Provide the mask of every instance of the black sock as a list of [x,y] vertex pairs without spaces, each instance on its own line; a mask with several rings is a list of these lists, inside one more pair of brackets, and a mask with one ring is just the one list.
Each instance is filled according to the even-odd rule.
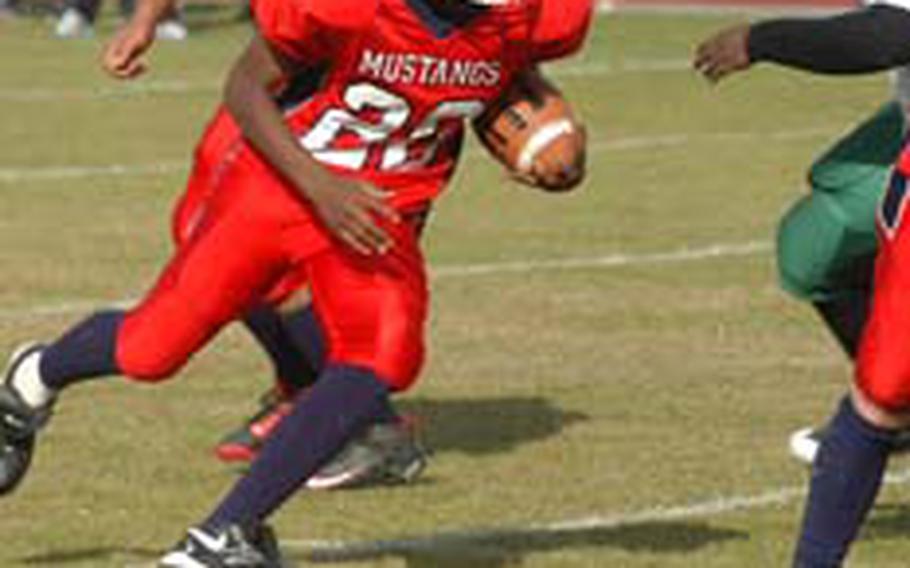
[[877,495],[896,433],[872,426],[857,414],[850,399],[844,399],[834,417],[828,425],[812,470],[809,495],[806,504],[801,532],[797,547],[794,566],[798,568],[832,568],[840,566],[867,515]]
[[831,300],[813,302],[814,306],[838,342],[851,359],[855,359],[863,329],[867,320],[870,294],[869,290],[856,289],[844,292]]
[[318,366],[312,363],[307,354],[292,338],[285,324],[285,316],[280,314],[272,307],[262,306],[248,312],[243,320],[245,325],[268,355],[272,363],[276,376],[286,385],[296,390],[309,386],[314,382],[318,374]]
[[283,315],[283,325],[289,338],[306,356],[315,369],[321,370],[324,365],[326,353],[324,335],[319,321],[312,307],[309,306]]
[[95,313],[71,328],[42,352],[39,367],[41,380],[48,388],[59,390],[75,382],[120,373],[116,360],[116,338],[124,313],[120,311],[107,311]]
[[297,399],[292,410],[268,438],[248,471],[233,487],[204,525],[214,531],[232,524],[250,526],[262,521],[276,509],[296,490],[350,440],[372,422],[384,419],[390,411],[387,387],[369,371],[352,367],[332,365],[326,369],[312,388]]

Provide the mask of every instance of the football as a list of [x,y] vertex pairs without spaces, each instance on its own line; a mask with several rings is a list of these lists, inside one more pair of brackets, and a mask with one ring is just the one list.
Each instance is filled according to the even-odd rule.
[[585,162],[585,132],[568,103],[556,87],[537,71],[529,71],[518,76],[499,99],[474,121],[474,130],[480,140],[495,158],[520,181],[550,191],[564,191],[576,187],[584,176]]

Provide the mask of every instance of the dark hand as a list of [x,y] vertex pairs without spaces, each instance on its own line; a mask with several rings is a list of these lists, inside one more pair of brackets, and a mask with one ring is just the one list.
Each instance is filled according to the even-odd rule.
[[748,53],[748,40],[750,28],[748,24],[741,24],[720,31],[697,46],[693,63],[694,68],[712,82],[716,82],[732,73],[747,69],[751,64]]
[[391,238],[379,225],[378,220],[384,220],[394,223],[401,221],[397,211],[387,203],[388,194],[365,182],[335,177],[330,184],[310,185],[307,192],[308,197],[322,220],[332,234],[361,254],[367,255],[387,253],[394,243]]

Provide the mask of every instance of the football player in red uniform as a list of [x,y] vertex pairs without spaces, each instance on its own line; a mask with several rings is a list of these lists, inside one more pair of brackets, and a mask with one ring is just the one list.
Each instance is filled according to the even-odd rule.
[[[248,462],[253,459],[266,438],[290,408],[294,397],[314,382],[322,365],[324,341],[305,289],[299,289],[279,308],[264,304],[249,310],[242,318],[243,323],[269,358],[274,372],[274,384],[260,399],[260,408],[239,426],[225,435],[215,447],[215,456],[226,462]],[[428,454],[419,441],[416,419],[405,416],[391,422],[372,425],[350,443],[329,463],[307,480],[307,487],[313,489],[332,489],[374,483],[401,483],[414,481],[425,468]],[[122,79],[134,79],[146,69],[143,54],[150,48],[156,37],[156,27],[164,16],[174,10],[175,0],[141,0],[128,22],[119,30],[105,47],[101,59],[102,67],[113,76]],[[213,165],[218,163],[224,146],[232,144],[237,128],[226,113],[219,113],[213,121],[197,150],[190,188],[176,211],[173,225],[175,242],[181,242],[182,215],[191,215]]]
[[409,386],[421,368],[428,289],[417,233],[429,204],[441,192],[455,168],[466,120],[479,115],[515,78],[539,62],[569,54],[579,48],[592,14],[591,0],[261,0],[252,6],[259,33],[231,69],[225,89],[225,105],[238,132],[203,178],[202,188],[192,184],[177,220],[182,242],[150,293],[133,309],[96,312],[47,345],[35,345],[14,354],[0,388],[0,491],[12,491],[27,471],[37,433],[64,388],[99,376],[120,375],[151,383],[170,377],[221,328],[256,304],[280,302],[305,280],[327,343],[326,362],[316,383],[295,402],[248,470],[207,518],[161,560],[164,566],[278,566],[278,552],[264,521],[355,433],[390,416],[389,393]]
[[[224,461],[250,461],[255,457],[264,440],[291,408],[295,397],[314,383],[324,363],[325,349],[322,331],[309,299],[303,279],[287,281],[282,285],[280,307],[264,302],[246,311],[241,320],[270,358],[274,373],[274,386],[261,399],[261,409],[216,445],[216,455]],[[404,483],[416,479],[426,466],[427,453],[418,439],[415,420],[394,415],[392,420],[371,425],[346,445],[335,458],[306,481],[309,489],[331,489],[375,483]],[[172,220],[172,237],[178,248],[188,237],[192,219],[207,200],[206,196],[218,189],[214,182],[224,156],[240,135],[237,126],[226,109],[219,109],[196,148],[194,163],[187,189],[175,209]],[[306,89],[306,79],[287,88],[279,101],[285,102],[302,86]]]

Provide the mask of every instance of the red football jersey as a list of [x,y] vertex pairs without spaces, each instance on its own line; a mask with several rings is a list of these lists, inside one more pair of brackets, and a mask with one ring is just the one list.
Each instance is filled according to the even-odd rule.
[[[432,198],[440,192],[452,174],[460,149],[466,120],[477,115],[500,94],[519,70],[535,62],[565,56],[580,47],[592,14],[592,0],[518,0],[483,9],[459,24],[439,17],[423,0],[255,0],[253,8],[260,33],[274,48],[301,64],[301,78],[292,78],[293,86],[281,99],[288,123],[306,149],[317,159],[341,174],[358,176],[394,193],[393,204],[403,207]],[[309,83],[303,69],[313,69]]]

